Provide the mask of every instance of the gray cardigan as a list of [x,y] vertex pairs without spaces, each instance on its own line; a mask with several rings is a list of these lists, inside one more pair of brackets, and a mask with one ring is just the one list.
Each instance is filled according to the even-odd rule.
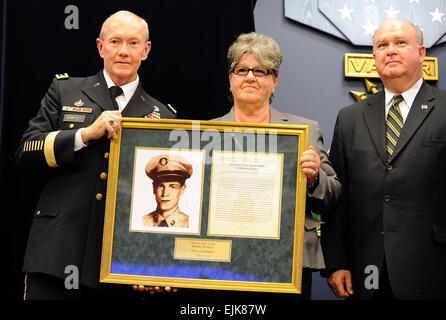
[[[319,173],[319,183],[311,192],[307,191],[307,210],[305,220],[303,268],[320,269],[325,268],[324,260],[319,238],[316,229],[322,222],[318,221],[312,217],[311,211],[322,215],[335,205],[341,195],[341,185],[328,159],[328,155],[324,148],[322,133],[318,122],[294,115],[286,113],[282,113],[271,107],[270,110],[270,123],[278,124],[309,125],[309,140],[308,145],[312,145],[320,156],[321,162]],[[214,121],[237,122],[234,113],[234,108],[232,108],[229,113],[221,117],[213,119]]]

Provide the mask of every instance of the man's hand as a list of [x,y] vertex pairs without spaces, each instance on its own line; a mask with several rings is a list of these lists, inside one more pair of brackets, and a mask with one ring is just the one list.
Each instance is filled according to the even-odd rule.
[[169,292],[177,292],[178,290],[178,288],[165,287],[153,286],[136,285],[132,285],[134,286],[132,287],[134,291],[145,292],[150,292],[150,294],[153,294],[159,292],[164,292],[162,291]]
[[328,280],[328,284],[333,292],[338,298],[348,297],[354,294],[353,290],[351,273],[349,270],[345,270],[341,269],[336,271],[332,273]]
[[320,158],[316,151],[314,147],[310,145],[307,150],[303,152],[299,160],[299,164],[302,170],[307,177],[307,186],[311,186],[315,183],[318,176],[319,171],[320,167]]
[[122,117],[120,111],[104,111],[95,121],[94,123],[87,127],[82,130],[81,135],[83,143],[85,144],[91,140],[99,139],[106,135],[108,139],[116,139],[117,135],[117,131],[119,130]]

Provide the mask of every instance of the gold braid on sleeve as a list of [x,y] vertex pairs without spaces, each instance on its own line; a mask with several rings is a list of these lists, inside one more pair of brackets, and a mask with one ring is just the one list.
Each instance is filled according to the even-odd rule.
[[44,146],[44,153],[45,159],[49,167],[59,167],[59,166],[56,161],[54,149],[54,145],[55,139],[57,135],[60,131],[53,131],[55,132],[51,132],[46,136]]

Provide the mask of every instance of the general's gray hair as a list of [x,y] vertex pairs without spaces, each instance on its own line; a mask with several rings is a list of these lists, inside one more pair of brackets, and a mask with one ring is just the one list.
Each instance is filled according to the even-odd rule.
[[104,32],[106,27],[112,18],[118,15],[131,15],[139,19],[140,19],[141,22],[145,30],[147,41],[149,40],[149,28],[146,20],[130,11],[122,10],[123,11],[119,11],[111,15],[106,19],[102,25],[99,36],[99,37],[102,41],[104,38]]
[[423,34],[420,28],[416,25],[412,23],[411,22],[401,18],[391,18],[384,20],[380,26],[375,32],[373,38],[373,46],[375,43],[375,38],[376,34],[381,28],[385,23],[389,23],[391,21],[399,21],[403,23],[408,25],[414,30],[415,36],[415,40],[418,46],[422,46],[423,44]]
[[283,55],[276,41],[272,38],[268,36],[254,32],[245,34],[241,34],[233,44],[229,47],[227,56],[229,72],[235,67],[244,54],[253,54],[263,66],[267,67],[273,70],[273,76],[277,77],[280,65],[283,59]]

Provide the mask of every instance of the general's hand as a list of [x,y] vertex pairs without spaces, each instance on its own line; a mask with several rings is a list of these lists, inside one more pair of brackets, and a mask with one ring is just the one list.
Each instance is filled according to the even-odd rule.
[[314,184],[318,176],[320,167],[320,158],[316,151],[314,147],[310,145],[307,150],[303,152],[299,160],[299,164],[302,170],[307,177],[307,185],[310,186]]
[[354,293],[353,290],[351,273],[349,270],[345,270],[341,269],[336,271],[332,273],[328,280],[328,284],[333,292],[338,298],[351,296]]
[[134,291],[145,292],[150,292],[150,294],[153,294],[159,292],[164,292],[162,291],[169,292],[177,292],[178,290],[178,288],[165,287],[153,286],[134,285],[132,287]]
[[86,143],[91,140],[95,140],[101,138],[106,134],[108,139],[116,139],[117,135],[117,131],[119,130],[122,117],[120,111],[104,111],[95,121],[94,123],[87,127],[82,130],[81,135],[83,142]]

